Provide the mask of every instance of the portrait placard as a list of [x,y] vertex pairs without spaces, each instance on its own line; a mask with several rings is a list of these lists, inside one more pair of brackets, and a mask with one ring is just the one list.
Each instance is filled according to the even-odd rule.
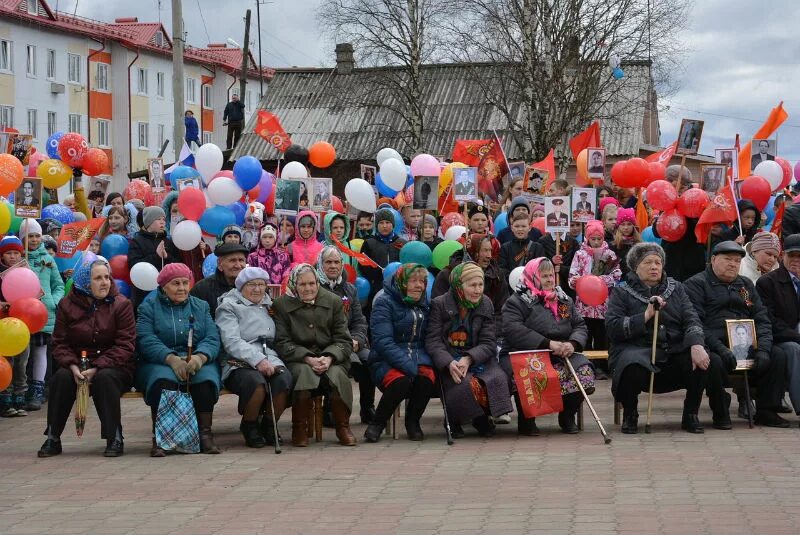
[[375,166],[366,165],[361,163],[360,168],[360,174],[361,178],[368,182],[370,184],[374,184],[377,170]]
[[701,138],[704,125],[704,121],[693,119],[683,119],[681,123],[676,150],[676,154],[683,155],[692,155],[697,154]]
[[757,348],[757,338],[754,320],[750,319],[729,320],[726,320],[726,328],[729,348],[736,358],[737,364],[737,370],[742,369],[750,369],[753,365],[753,353]]
[[727,166],[720,164],[708,164],[706,165],[701,165],[700,188],[707,192],[711,200],[722,188],[726,184],[727,172]]
[[331,209],[332,182],[332,178],[313,178],[311,181],[313,189],[313,201],[311,205],[312,210],[319,212],[327,211]]
[[303,183],[297,180],[285,179],[279,179],[276,184],[275,201],[275,211],[276,215],[297,215],[299,207],[300,190]]
[[587,177],[590,179],[601,180],[605,178],[605,171],[606,149],[602,148],[587,148]]
[[596,206],[597,198],[595,188],[582,188],[576,187],[572,189],[572,221],[586,223],[594,219],[596,214]]
[[438,207],[438,185],[439,179],[435,176],[418,176],[414,178],[414,186],[413,209],[435,211]]
[[26,177],[14,193],[14,212],[16,217],[37,219],[41,217],[42,207],[42,178]]
[[774,161],[777,154],[777,139],[753,139],[751,145],[751,160],[750,171],[752,172],[758,164],[764,161]]
[[544,197],[545,217],[545,233],[569,232],[570,220],[568,210],[570,200],[570,196],[560,196],[556,197]]
[[739,178],[738,157],[738,149],[734,147],[731,148],[715,149],[715,162],[721,164],[728,166],[729,177],[736,179]]
[[148,179],[153,191],[157,192],[165,190],[164,171],[163,158],[147,158]]
[[454,199],[459,202],[467,202],[477,200],[477,173],[478,169],[474,167],[469,167],[465,168],[455,168],[454,171]]

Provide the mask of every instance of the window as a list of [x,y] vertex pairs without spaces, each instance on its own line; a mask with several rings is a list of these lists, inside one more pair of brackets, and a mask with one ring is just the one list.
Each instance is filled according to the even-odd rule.
[[186,78],[186,98],[187,102],[192,104],[196,103],[196,80],[191,78]]
[[154,41],[155,45],[159,47],[163,47],[165,43],[164,41],[164,37],[163,33],[159,31],[159,32],[156,33],[154,37]]
[[213,132],[203,132],[203,138],[202,140],[204,144],[211,143],[213,142]]
[[102,63],[96,63],[96,89],[103,91],[108,91],[109,88],[108,83],[108,64]]
[[27,132],[32,135],[33,139],[38,139],[37,130],[37,109],[27,109],[27,119],[28,125]]
[[36,76],[36,47],[33,45],[27,45],[26,50],[27,55],[26,68],[26,72],[28,76]]
[[139,149],[145,150],[149,150],[149,124],[144,122],[138,122],[138,145]]
[[239,96],[239,91],[238,87],[233,89],[230,92],[230,96],[229,101],[234,95]]
[[48,137],[52,136],[53,134],[57,132],[57,117],[56,112],[49,111],[47,114],[47,123]]
[[27,0],[27,10],[28,14],[34,15],[38,15],[38,0]]
[[157,96],[163,98],[165,95],[165,72],[157,72]]
[[68,53],[68,82],[72,83],[81,84],[81,55],[71,54]]
[[204,85],[202,93],[203,100],[202,105],[204,108],[211,109],[212,107],[212,87],[209,85]]
[[110,146],[109,139],[109,129],[110,125],[108,120],[98,120],[98,145],[101,146],[106,147]]
[[157,134],[158,146],[159,148],[163,146],[165,139],[165,125],[161,124],[157,124]]
[[5,40],[0,40],[0,71],[13,72],[13,42]]
[[47,54],[47,78],[51,80],[56,78],[56,51],[52,49],[48,49]]
[[148,74],[146,69],[140,68],[138,69],[137,84],[137,92],[141,95],[148,95]]
[[0,106],[0,129],[13,128],[14,124],[13,118],[14,116],[14,108],[11,106]]
[[68,128],[69,132],[81,133],[81,114],[69,114],[69,123]]

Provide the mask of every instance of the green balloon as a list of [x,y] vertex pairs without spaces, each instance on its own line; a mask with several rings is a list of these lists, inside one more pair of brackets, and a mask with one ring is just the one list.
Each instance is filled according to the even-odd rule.
[[444,269],[449,263],[450,258],[453,253],[464,248],[462,244],[454,240],[446,240],[436,246],[433,251],[433,265],[440,270]]
[[19,229],[23,219],[15,215],[14,206],[11,204],[6,202],[5,204],[9,211],[11,216],[10,226],[8,232],[9,233],[18,233]]
[[50,196],[46,189],[43,189],[42,194],[42,206],[46,206],[50,204]]

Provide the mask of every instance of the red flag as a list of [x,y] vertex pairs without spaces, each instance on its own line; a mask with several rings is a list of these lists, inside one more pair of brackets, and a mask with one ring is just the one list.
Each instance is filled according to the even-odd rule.
[[59,235],[56,256],[62,258],[71,258],[77,251],[86,249],[104,222],[106,218],[94,218],[88,221],[65,224],[62,228]]
[[[554,149],[551,149],[547,156],[542,160],[528,166],[529,169],[533,168],[534,169],[547,171],[548,176],[546,182],[543,186],[541,193],[545,193],[549,187],[551,183],[555,180],[556,174],[555,170]],[[524,190],[527,191],[528,185],[527,181],[528,173],[526,173],[526,177],[524,185]]]
[[789,199],[785,200],[777,210],[775,214],[771,228],[771,232],[775,234],[780,238],[782,238],[782,223],[784,215],[786,209],[786,205],[791,203],[791,196]]
[[258,110],[258,120],[253,131],[274,146],[279,152],[285,152],[292,143],[291,139],[282,127],[278,118],[270,112],[263,110]]
[[638,195],[635,212],[635,217],[637,226],[641,231],[649,225],[649,215],[645,206],[642,197],[641,193]]
[[478,168],[478,186],[480,191],[490,196],[493,200],[497,200],[502,189],[502,177],[509,173],[508,165],[499,140],[495,135],[488,148],[482,156]]
[[550,350],[534,350],[530,351],[510,352],[510,360],[524,416],[529,418],[563,411],[563,402],[561,394],[561,387],[557,371],[550,362]]
[[677,139],[675,142],[664,149],[663,150],[650,155],[644,159],[648,162],[657,162],[667,166],[669,165],[669,162],[674,155],[677,147]]
[[712,226],[718,223],[732,224],[737,218],[737,208],[732,189],[732,187],[725,187],[720,190],[705,209],[698,220],[695,230],[695,235],[699,243],[706,243]]
[[590,147],[601,147],[600,132],[600,126],[598,121],[594,121],[582,132],[570,139],[568,143],[575,160],[577,160],[578,154],[583,150]]
[[[764,139],[773,134],[788,117],[788,113],[783,108],[783,102],[780,102],[778,106],[772,109],[767,119],[753,136],[752,139]],[[752,142],[748,142],[739,152],[739,168],[740,176],[744,172],[746,177],[750,175],[751,167],[751,154]]]
[[360,265],[368,266],[369,267],[379,268],[381,267],[366,255],[362,253],[353,250],[342,244],[336,237],[332,236],[330,237],[338,249],[343,252],[356,259]]
[[458,139],[455,143],[451,159],[455,162],[460,162],[472,167],[478,167],[482,158],[490,149],[495,139],[471,140],[464,140]]

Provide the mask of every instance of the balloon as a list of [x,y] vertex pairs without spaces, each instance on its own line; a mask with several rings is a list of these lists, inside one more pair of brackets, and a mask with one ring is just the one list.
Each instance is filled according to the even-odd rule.
[[112,278],[126,282],[130,282],[130,277],[126,253],[110,257],[109,264],[111,271]]
[[405,186],[407,175],[405,164],[401,161],[394,159],[387,160],[381,165],[380,170],[381,178],[384,184],[395,191],[400,191]]
[[355,278],[354,284],[356,288],[358,297],[361,303],[366,303],[370,292],[370,283],[364,278],[359,276]]
[[690,188],[683,193],[678,200],[677,205],[678,211],[686,217],[697,218],[702,214],[709,202],[708,194],[704,191],[698,188]]
[[510,288],[515,291],[519,284],[522,279],[522,276],[525,266],[518,266],[513,269],[510,273],[508,279]]
[[774,161],[780,165],[783,172],[783,177],[781,183],[777,189],[782,190],[790,185],[792,177],[792,171],[791,164],[786,160],[782,158],[776,157]]
[[666,166],[659,162],[648,162],[649,171],[650,171],[649,177],[647,183],[643,185],[648,185],[654,181],[659,180],[664,180],[666,176]]
[[761,176],[767,180],[771,187],[771,191],[779,190],[783,179],[783,170],[780,165],[780,164],[775,161],[767,160],[758,164],[753,171],[753,176]]
[[463,249],[463,245],[457,241],[451,240],[445,240],[439,244],[434,248],[432,256],[433,264],[439,270],[444,269],[449,264],[450,258],[454,252]]
[[95,176],[109,172],[109,162],[107,154],[102,150],[98,148],[89,148],[84,157],[82,163],[82,169],[83,173],[89,176]]
[[433,275],[430,271],[427,272],[427,276],[426,295],[429,302],[431,299],[432,292],[434,281],[435,283],[435,278]]
[[242,190],[247,191],[257,186],[261,178],[263,170],[261,165],[258,159],[252,156],[243,156],[238,159],[234,165],[233,169],[233,173],[236,183],[240,186]]
[[217,269],[217,259],[216,255],[212,253],[204,259],[202,267],[202,271],[203,277],[208,277],[213,276]]
[[440,198],[443,195],[448,186],[452,183],[454,169],[459,168],[464,168],[469,166],[461,162],[453,162],[445,165],[442,169],[439,176],[439,189],[438,194]]
[[122,193],[125,200],[138,199],[145,202],[149,194],[152,194],[152,189],[149,183],[143,180],[136,179],[130,181]]
[[0,361],[0,391],[5,390],[11,383],[13,376],[12,368],[7,359],[3,358]]
[[[56,256],[54,259],[59,272],[63,272],[71,269],[75,269],[78,262],[82,257],[82,253],[78,252],[69,258],[63,258]],[[127,257],[126,260],[127,263]]]
[[331,206],[333,211],[344,214],[345,210],[344,205],[339,197],[335,195],[331,195]]
[[37,175],[38,166],[47,159],[46,153],[38,152],[39,151],[31,153],[29,157],[28,170],[27,176],[32,177]]
[[88,145],[82,134],[71,132],[63,135],[59,141],[58,152],[61,160],[71,167],[82,167],[83,160],[88,151]]
[[68,183],[73,176],[73,170],[66,164],[59,160],[53,159],[49,159],[40,163],[37,169],[36,175],[42,179],[43,188],[58,188]]
[[213,176],[221,170],[224,160],[222,152],[219,147],[211,143],[200,146],[195,155],[195,167],[202,177],[206,185],[210,182]]
[[443,215],[440,224],[440,231],[443,236],[446,234],[450,227],[454,225],[459,225],[466,228],[466,221],[464,217],[461,213],[455,212],[448,212]]
[[623,176],[627,161],[621,160],[614,163],[612,167],[610,172],[612,180],[614,184],[618,184],[620,180],[624,180]]
[[364,239],[359,238],[355,238],[355,239],[350,240],[351,247],[354,251],[359,252],[360,252],[364,242]]
[[402,265],[400,262],[391,262],[384,268],[383,275],[383,281],[386,282],[390,281],[396,272],[398,268]]
[[182,251],[190,251],[199,245],[202,238],[202,232],[200,226],[196,221],[185,219],[177,224],[171,231],[171,238],[175,246]]
[[118,279],[114,279],[114,282],[120,294],[124,295],[125,297],[130,298],[132,294],[132,290],[129,283],[123,280]]
[[649,184],[646,190],[647,200],[651,207],[657,210],[664,211],[672,209],[678,200],[678,195],[674,186],[669,182],[665,180],[657,180]]
[[24,268],[20,267],[7,271],[2,281],[2,293],[6,301],[12,304],[19,300],[27,298],[39,298],[41,291],[41,287],[38,275],[28,268]]
[[584,184],[588,179],[588,149],[584,148],[578,154],[576,158],[576,182],[579,178]]
[[11,224],[11,213],[5,203],[0,203],[0,234],[4,234],[8,232]]
[[202,191],[194,187],[187,187],[180,192],[177,200],[179,211],[186,219],[194,221],[199,221],[206,208],[206,201],[205,196]]
[[158,287],[157,280],[159,273],[155,266],[146,262],[137,262],[130,270],[130,279],[134,286],[143,291],[149,291],[154,290]]
[[447,231],[444,235],[444,240],[452,240],[457,241],[462,238],[467,231],[466,227],[459,225],[454,225],[447,229]]
[[377,153],[376,158],[377,163],[379,167],[383,165],[384,162],[390,159],[394,159],[398,160],[402,162],[403,160],[402,156],[395,150],[391,148],[383,148]]
[[361,211],[372,213],[376,212],[376,199],[371,185],[363,179],[359,178],[355,178],[348,181],[345,187],[345,197],[351,206]]
[[208,194],[211,201],[218,205],[228,205],[234,203],[243,195],[243,191],[234,180],[226,177],[219,177],[212,181],[207,188]]
[[308,149],[301,145],[297,144],[291,144],[287,149],[284,154],[284,161],[288,163],[291,162],[299,162],[304,165],[308,164],[309,154]]
[[[411,167],[410,165],[406,165],[406,175],[407,173],[405,188],[408,188],[412,186],[414,182],[414,176],[411,171]],[[440,172],[440,168],[438,168],[436,172]]]
[[21,353],[30,344],[30,332],[27,326],[22,320],[12,317],[7,317],[0,320],[0,355],[7,357],[12,357]]
[[226,226],[235,225],[235,216],[231,210],[224,206],[216,206],[206,209],[199,221],[199,225],[204,232],[216,236],[220,236]]
[[419,154],[413,158],[410,165],[410,169],[412,176],[439,176],[441,169],[438,159],[428,154]]
[[281,171],[281,178],[290,179],[296,179],[307,178],[308,174],[307,170],[305,166],[299,162],[288,162]]
[[795,164],[794,169],[794,176],[796,181],[800,182],[800,161],[799,161]]
[[608,297],[608,288],[601,278],[595,275],[586,275],[578,278],[576,284],[576,293],[579,299],[584,303],[590,306],[598,306],[604,304]]
[[655,237],[652,226],[648,226],[643,230],[641,234],[642,240],[646,242],[653,243],[661,244],[661,239]]
[[769,182],[764,177],[754,175],[744,179],[740,188],[741,198],[751,200],[759,210],[763,210],[767,204],[772,190]]
[[375,177],[375,185],[378,191],[381,196],[390,198],[394,199],[400,191],[395,190],[387,186],[384,182],[379,171]]
[[614,78],[614,79],[619,80],[623,78],[624,76],[624,72],[621,68],[617,67],[618,68],[613,69],[612,74]]
[[195,169],[191,167],[185,165],[181,165],[175,167],[170,174],[171,181],[179,180],[187,178],[192,178],[200,176],[199,172]]
[[255,198],[258,202],[265,203],[270,196],[273,190],[274,179],[274,175],[264,170],[262,172],[260,180],[258,184],[258,193]]
[[404,232],[405,228],[405,223],[403,218],[399,211],[391,207],[385,207],[392,212],[395,224],[393,229],[396,234],[400,235]]
[[626,163],[621,173],[620,180],[614,180],[615,184],[620,187],[628,188],[641,187],[648,181],[650,174],[649,164],[644,159],[638,158],[631,158]]
[[685,217],[679,213],[677,209],[673,208],[659,216],[656,225],[656,230],[663,240],[670,242],[674,242],[680,240],[684,235],[687,229],[687,223]]
[[400,249],[400,262],[404,264],[407,263],[417,263],[429,268],[432,263],[432,251],[426,244],[420,241],[409,241]]
[[24,167],[18,158],[10,154],[0,154],[0,195],[6,196],[17,189],[21,184],[24,177]]
[[121,255],[127,256],[129,249],[129,240],[124,236],[116,234],[109,234],[101,241],[101,255],[108,259]]
[[64,134],[63,132],[56,132],[49,137],[46,142],[46,151],[49,158],[54,159],[60,159],[60,154],[59,156],[58,149],[59,143]]
[[65,206],[60,204],[52,204],[43,208],[41,219],[52,218],[64,224],[72,223],[74,220],[73,212]]
[[508,227],[508,216],[507,212],[502,212],[497,215],[494,221],[494,232],[496,236],[504,229]]
[[234,215],[235,224],[241,227],[244,225],[244,221],[248,208],[246,204],[242,202],[236,202],[226,206]]
[[538,230],[543,234],[545,234],[545,219],[543,216],[539,216],[541,217],[536,218],[532,221],[531,228],[534,228]]
[[308,150],[309,156],[309,162],[314,166],[320,168],[326,168],[333,164],[336,158],[336,153],[334,147],[330,143],[323,141],[319,141],[310,146]]
[[48,311],[46,306],[37,298],[30,297],[16,301],[10,306],[8,315],[18,319],[25,323],[30,333],[37,333],[43,329],[46,325],[48,320]]

